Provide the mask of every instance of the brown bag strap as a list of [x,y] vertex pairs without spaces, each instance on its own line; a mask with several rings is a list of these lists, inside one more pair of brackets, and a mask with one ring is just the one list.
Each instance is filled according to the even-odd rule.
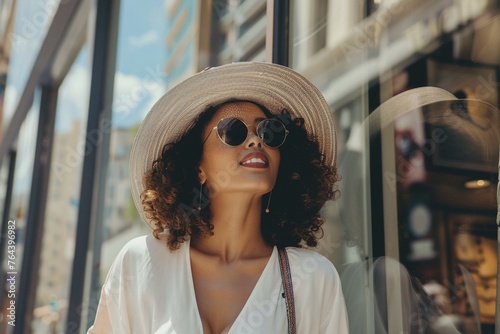
[[295,309],[294,302],[293,287],[290,268],[288,257],[286,250],[282,248],[279,248],[279,260],[282,280],[286,302],[287,315],[288,321],[288,334],[296,334],[296,328]]

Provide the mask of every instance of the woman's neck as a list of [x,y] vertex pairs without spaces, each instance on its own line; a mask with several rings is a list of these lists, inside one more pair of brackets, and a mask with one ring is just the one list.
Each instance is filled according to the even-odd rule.
[[211,223],[214,227],[212,236],[202,237],[196,237],[191,240],[191,247],[208,255],[219,257],[219,260],[226,263],[244,259],[250,259],[268,256],[272,251],[272,247],[266,244],[261,233],[261,196],[256,196],[250,197],[236,194],[218,195],[210,201],[210,205],[212,213],[212,218]]

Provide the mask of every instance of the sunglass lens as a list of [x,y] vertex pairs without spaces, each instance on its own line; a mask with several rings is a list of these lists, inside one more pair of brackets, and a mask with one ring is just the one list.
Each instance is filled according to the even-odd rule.
[[258,134],[262,139],[265,145],[272,147],[277,147],[281,146],[284,142],[286,137],[286,129],[283,123],[277,120],[272,119],[268,119],[261,122],[259,125],[257,130]]
[[231,146],[237,146],[241,144],[246,140],[247,136],[247,128],[245,124],[241,120],[234,118],[226,118],[221,120],[218,124],[217,128],[218,134],[221,140],[227,144]]

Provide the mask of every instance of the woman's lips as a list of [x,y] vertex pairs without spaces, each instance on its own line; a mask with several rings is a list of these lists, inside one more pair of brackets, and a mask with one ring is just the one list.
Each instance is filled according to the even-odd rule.
[[241,165],[245,167],[258,168],[268,168],[269,164],[269,161],[266,155],[265,155],[261,153],[254,152],[256,153],[251,153],[246,155],[240,162],[240,166]]

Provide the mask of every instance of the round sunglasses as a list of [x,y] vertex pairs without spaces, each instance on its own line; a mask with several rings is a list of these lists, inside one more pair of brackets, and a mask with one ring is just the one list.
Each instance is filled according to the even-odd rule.
[[[222,142],[230,146],[238,146],[245,142],[249,133],[249,126],[240,119],[230,117],[232,118],[222,118],[212,130],[217,130],[217,135]],[[266,119],[261,121],[257,124],[255,132],[265,145],[272,148],[278,148],[284,143],[289,132],[281,121],[274,119]],[[210,132],[203,142],[204,144],[212,132]]]

